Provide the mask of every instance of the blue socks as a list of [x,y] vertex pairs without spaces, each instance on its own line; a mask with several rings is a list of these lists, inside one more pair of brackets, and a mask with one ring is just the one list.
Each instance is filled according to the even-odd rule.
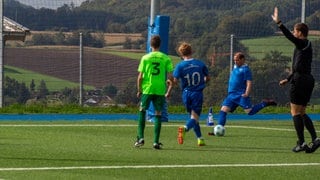
[[197,122],[193,119],[189,119],[187,123],[186,124],[186,131],[188,131],[193,128],[194,128],[194,127],[196,123]]
[[251,110],[248,114],[249,115],[254,115],[255,114],[265,107],[266,107],[267,103],[266,105],[266,102],[262,102],[258,104],[257,104],[254,106],[253,106]]
[[199,123],[197,123],[195,119],[189,119],[187,123],[186,124],[186,131],[188,131],[193,128],[194,131],[196,136],[197,136],[197,138],[203,137],[202,136],[201,131]]
[[195,133],[197,138],[201,138],[202,136],[199,123],[196,123],[194,127],[194,131]]
[[226,119],[227,113],[223,111],[220,111],[219,114],[218,125],[220,125],[224,126],[226,122]]

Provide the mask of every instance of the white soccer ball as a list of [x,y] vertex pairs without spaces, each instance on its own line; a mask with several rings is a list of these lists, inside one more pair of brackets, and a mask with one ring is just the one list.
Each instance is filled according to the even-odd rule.
[[214,128],[214,132],[215,136],[224,136],[225,132],[225,130],[224,126],[220,125],[216,125]]

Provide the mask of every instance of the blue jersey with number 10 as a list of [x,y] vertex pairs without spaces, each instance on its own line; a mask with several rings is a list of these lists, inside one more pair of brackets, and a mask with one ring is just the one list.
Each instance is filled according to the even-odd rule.
[[173,76],[178,79],[180,79],[181,86],[182,90],[195,91],[202,91],[205,87],[205,79],[204,81],[205,76],[208,76],[208,69],[204,63],[202,61],[194,59],[190,59],[188,60],[184,60],[177,64],[175,69],[173,73]]

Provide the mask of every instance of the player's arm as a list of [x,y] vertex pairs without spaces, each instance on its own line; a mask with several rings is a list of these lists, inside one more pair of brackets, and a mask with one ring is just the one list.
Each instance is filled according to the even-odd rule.
[[[271,15],[273,20],[278,26],[279,28],[283,33],[286,37],[286,38],[292,42],[296,45],[299,45],[301,42],[301,40],[300,40],[293,35],[290,30],[289,30],[284,26],[282,22],[279,18],[278,13],[278,8],[276,7],[275,6],[273,15]],[[304,41],[303,44],[304,46]]]
[[284,86],[286,83],[287,85],[288,79],[284,79],[280,81],[279,84],[280,86]]
[[251,80],[247,80],[246,83],[246,90],[244,94],[241,96],[245,97],[248,97],[250,94],[252,87],[252,81]]
[[174,85],[173,79],[174,79],[171,73],[169,74],[167,74],[168,79],[166,81],[167,87],[167,91],[165,95],[166,98],[169,98],[173,87]]
[[140,98],[142,94],[142,83],[143,75],[140,71],[137,78],[137,97]]
[[280,24],[281,24],[281,21],[279,20],[278,13],[278,8],[276,7],[275,6],[273,15],[271,15],[272,18],[275,23]]

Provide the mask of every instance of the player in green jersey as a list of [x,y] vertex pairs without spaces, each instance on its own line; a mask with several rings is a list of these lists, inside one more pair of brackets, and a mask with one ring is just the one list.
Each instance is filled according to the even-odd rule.
[[163,107],[165,102],[165,98],[169,97],[172,87],[172,81],[173,79],[172,74],[173,68],[173,64],[170,58],[165,54],[159,51],[161,42],[160,35],[156,35],[151,38],[150,44],[151,44],[152,51],[142,57],[138,68],[137,89],[137,97],[142,99],[141,100],[139,111],[138,129],[137,140],[134,144],[136,148],[144,145],[144,135],[145,123],[146,111],[149,107],[151,101],[154,105],[155,111],[154,136],[153,148],[157,149],[161,149],[161,145],[162,145],[159,141],[160,137],[161,125],[161,111]]

